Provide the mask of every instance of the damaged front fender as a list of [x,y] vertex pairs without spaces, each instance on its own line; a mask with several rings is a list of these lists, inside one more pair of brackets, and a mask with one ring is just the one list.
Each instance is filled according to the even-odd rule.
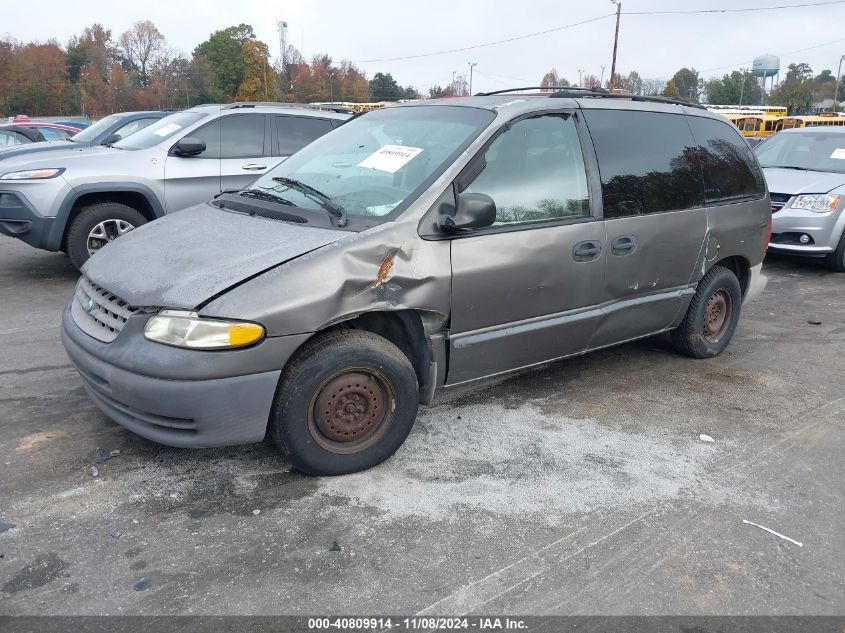
[[246,319],[262,323],[271,337],[319,331],[330,325],[373,311],[419,310],[436,315],[443,326],[447,322],[450,308],[451,270],[449,241],[424,241],[416,235],[416,221],[386,224],[339,240],[266,272],[233,289],[206,305],[200,312],[206,316]]

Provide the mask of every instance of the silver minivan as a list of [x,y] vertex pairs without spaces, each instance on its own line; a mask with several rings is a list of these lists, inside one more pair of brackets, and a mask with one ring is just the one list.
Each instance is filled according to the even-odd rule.
[[845,127],[819,127],[785,129],[754,148],[771,192],[773,219],[773,231],[769,251],[775,253],[788,254],[821,259],[834,271],[845,272]]
[[157,442],[188,448],[260,442],[268,434],[297,468],[309,474],[343,474],[371,467],[392,455],[410,432],[418,410],[441,389],[668,331],[678,351],[694,358],[713,357],[726,348],[737,326],[742,305],[764,289],[761,267],[771,225],[771,206],[762,173],[747,143],[730,123],[706,110],[661,98],[622,98],[602,92],[565,89],[546,95],[499,94],[411,103],[370,112],[323,136],[246,187],[145,226],[97,253],[87,264],[63,318],[62,339],[90,397],[105,414],[131,431]]

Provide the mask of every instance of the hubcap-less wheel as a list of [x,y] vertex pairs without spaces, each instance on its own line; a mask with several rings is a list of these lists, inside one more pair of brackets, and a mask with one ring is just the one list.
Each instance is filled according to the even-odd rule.
[[727,329],[731,321],[732,305],[732,298],[728,291],[724,289],[718,289],[711,297],[708,302],[704,312],[704,336],[709,343],[714,344],[719,342]]
[[106,244],[112,241],[134,229],[135,227],[127,221],[118,219],[108,219],[97,224],[90,232],[87,239],[87,248],[89,256],[92,255]]
[[330,378],[318,389],[309,409],[308,429],[312,438],[323,448],[334,453],[347,454],[359,452],[374,444],[387,430],[392,423],[395,406],[395,393],[390,381],[376,371],[369,369],[349,369]]

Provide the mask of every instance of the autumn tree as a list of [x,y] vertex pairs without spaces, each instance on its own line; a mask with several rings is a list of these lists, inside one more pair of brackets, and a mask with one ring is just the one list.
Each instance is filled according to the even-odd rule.
[[246,72],[246,66],[243,55],[244,43],[256,40],[252,27],[246,23],[213,32],[209,38],[194,49],[194,56],[204,58],[204,63],[213,76],[214,87],[223,95],[230,99],[236,95],[240,86],[244,80]]
[[698,89],[699,85],[699,77],[698,73],[695,69],[681,68],[673,76],[667,84],[664,93],[665,96],[678,97],[689,100],[697,100]]
[[119,57],[119,52],[111,37],[111,31],[97,22],[84,28],[81,37],[73,36],[68,43],[66,57],[69,80],[73,83],[78,81],[81,68],[86,65],[91,67],[105,83],[109,81],[112,63]]
[[242,55],[244,63],[244,79],[239,87],[235,99],[241,101],[276,101],[279,97],[275,72],[269,61],[269,52],[266,44],[256,40],[250,40],[244,43],[242,50]]
[[145,88],[149,83],[148,69],[165,45],[165,38],[154,24],[148,20],[134,22],[132,27],[121,35],[118,41],[123,56],[130,68],[137,72],[139,85]]

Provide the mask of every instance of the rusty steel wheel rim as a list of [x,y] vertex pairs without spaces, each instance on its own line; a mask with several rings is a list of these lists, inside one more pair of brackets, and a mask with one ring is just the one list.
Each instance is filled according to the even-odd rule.
[[359,452],[371,446],[379,440],[391,425],[395,406],[395,391],[390,381],[377,371],[367,368],[356,368],[343,371],[327,379],[316,391],[308,411],[308,429],[315,442],[328,451],[341,454],[347,454]]
[[720,341],[728,328],[731,321],[732,309],[732,298],[728,291],[724,289],[719,289],[710,298],[705,308],[704,317],[704,336],[708,342],[714,344]]

